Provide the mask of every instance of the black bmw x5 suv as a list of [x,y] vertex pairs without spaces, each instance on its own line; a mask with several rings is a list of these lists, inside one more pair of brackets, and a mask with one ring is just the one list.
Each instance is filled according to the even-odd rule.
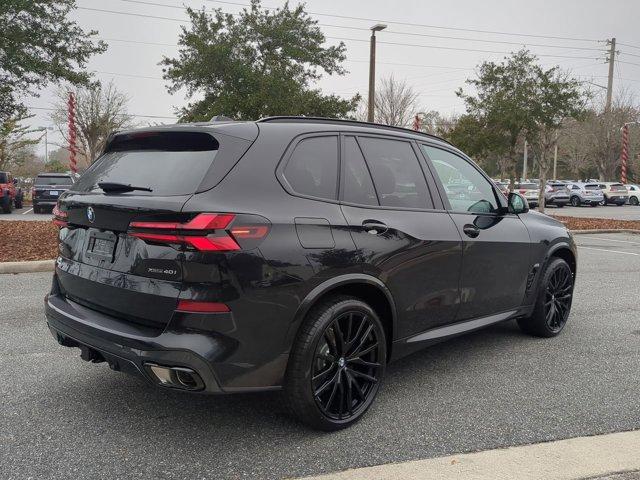
[[293,413],[313,427],[332,431],[350,425],[364,414],[380,389],[387,363],[433,343],[499,322],[515,319],[526,333],[552,338],[562,330],[569,314],[576,270],[576,247],[565,226],[544,215],[529,211],[525,200],[516,193],[504,198],[488,176],[458,149],[436,137],[394,127],[327,119],[275,117],[258,121],[178,125],[113,134],[103,154],[59,200],[54,221],[60,226],[59,251],[51,291],[45,300],[48,326],[60,345],[80,348],[83,360],[107,363],[113,369],[138,373],[160,387],[207,393],[223,393],[284,389]]

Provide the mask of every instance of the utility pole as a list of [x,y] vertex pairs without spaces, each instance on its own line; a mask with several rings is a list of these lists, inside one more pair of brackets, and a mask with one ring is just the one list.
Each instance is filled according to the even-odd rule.
[[554,148],[554,152],[553,173],[553,180],[557,180],[557,167],[558,147],[558,134],[557,130],[555,134]]
[[[526,140],[524,142],[523,169],[522,176],[522,182],[526,181],[527,175],[527,171],[528,151],[528,144]],[[514,179],[514,183],[516,180],[518,179]]]
[[611,108],[612,98],[613,81],[614,73],[615,62],[616,48],[616,38],[612,38],[611,40],[607,40],[607,42],[610,46],[610,48],[607,60],[609,64],[606,101],[605,112],[609,112]]
[[375,35],[376,31],[381,31],[388,26],[384,24],[377,24],[370,28],[372,32],[370,39],[370,53],[369,76],[368,108],[367,119],[368,122],[374,122],[375,116],[375,71],[376,49],[376,39]]

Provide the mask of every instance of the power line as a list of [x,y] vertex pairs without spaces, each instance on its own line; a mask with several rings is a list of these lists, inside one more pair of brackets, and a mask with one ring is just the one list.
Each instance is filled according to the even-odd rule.
[[[513,52],[503,51],[495,51],[476,49],[472,49],[457,47],[448,47],[432,45],[414,44],[384,41],[378,41],[378,43],[391,45],[439,49],[455,51],[466,51],[482,53],[487,53],[508,55]],[[147,18],[177,21],[183,23],[188,20],[144,14],[109,10],[84,7],[76,7],[79,9],[105,13],[133,16]],[[545,54],[535,54],[539,57],[569,58],[582,59],[592,59],[592,57],[563,55]],[[364,42],[369,43],[369,39],[359,39],[340,37],[326,36],[327,39],[346,41]]]
[[[518,45],[524,45],[520,42],[498,40],[492,40],[476,38],[462,37],[439,35],[411,32],[404,32],[391,30],[387,30],[385,34],[391,34],[422,37],[452,40],[469,41],[497,44]],[[602,48],[584,47],[569,46],[565,45],[541,44],[534,44],[530,43],[525,46],[534,47],[556,48],[576,50],[605,52]],[[185,11],[188,8],[176,5],[169,5],[141,0],[121,0],[119,1],[130,3],[157,6],[178,9]],[[370,32],[369,28],[330,24],[318,23],[319,26],[334,28],[338,28]]]
[[630,44],[619,42],[618,41],[618,45],[626,46],[632,48],[634,48],[640,50],[640,46]]
[[[162,119],[172,119],[176,121],[177,117],[172,117],[153,115],[130,114],[129,114],[126,114],[135,117],[143,118]],[[29,106],[31,107],[26,107],[32,110],[55,111],[56,109],[49,107],[39,107]]]
[[638,66],[640,67],[640,63],[626,62],[627,61],[615,60],[619,63],[631,65]]
[[[534,34],[530,34],[507,32],[455,27],[446,27],[438,25],[425,24],[397,21],[385,19],[381,19],[322,13],[309,11],[308,14],[312,15],[363,21],[372,22],[380,22],[392,24],[428,28],[479,33],[536,38],[543,38],[561,40],[589,42],[602,42],[598,39],[594,39],[574,37],[557,36]],[[237,2],[218,0],[204,0],[213,3],[217,3],[234,5],[246,7],[251,5]]]
[[640,55],[638,54],[631,53],[627,52],[620,52],[620,54],[625,55],[636,57],[640,58]]

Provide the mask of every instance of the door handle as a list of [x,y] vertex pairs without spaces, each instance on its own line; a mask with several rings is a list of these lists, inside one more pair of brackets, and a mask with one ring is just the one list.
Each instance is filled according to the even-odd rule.
[[387,225],[380,221],[372,219],[367,219],[362,222],[362,225],[366,232],[373,235],[377,235],[385,233],[388,229]]
[[467,236],[471,238],[477,238],[480,232],[480,229],[474,225],[470,224],[467,224],[463,226],[463,231]]

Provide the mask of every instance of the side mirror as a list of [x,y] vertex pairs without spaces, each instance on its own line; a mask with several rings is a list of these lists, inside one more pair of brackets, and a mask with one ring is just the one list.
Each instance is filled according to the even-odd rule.
[[508,198],[508,204],[509,212],[514,214],[518,214],[525,213],[529,211],[529,206],[527,201],[525,197],[515,192],[510,192]]

